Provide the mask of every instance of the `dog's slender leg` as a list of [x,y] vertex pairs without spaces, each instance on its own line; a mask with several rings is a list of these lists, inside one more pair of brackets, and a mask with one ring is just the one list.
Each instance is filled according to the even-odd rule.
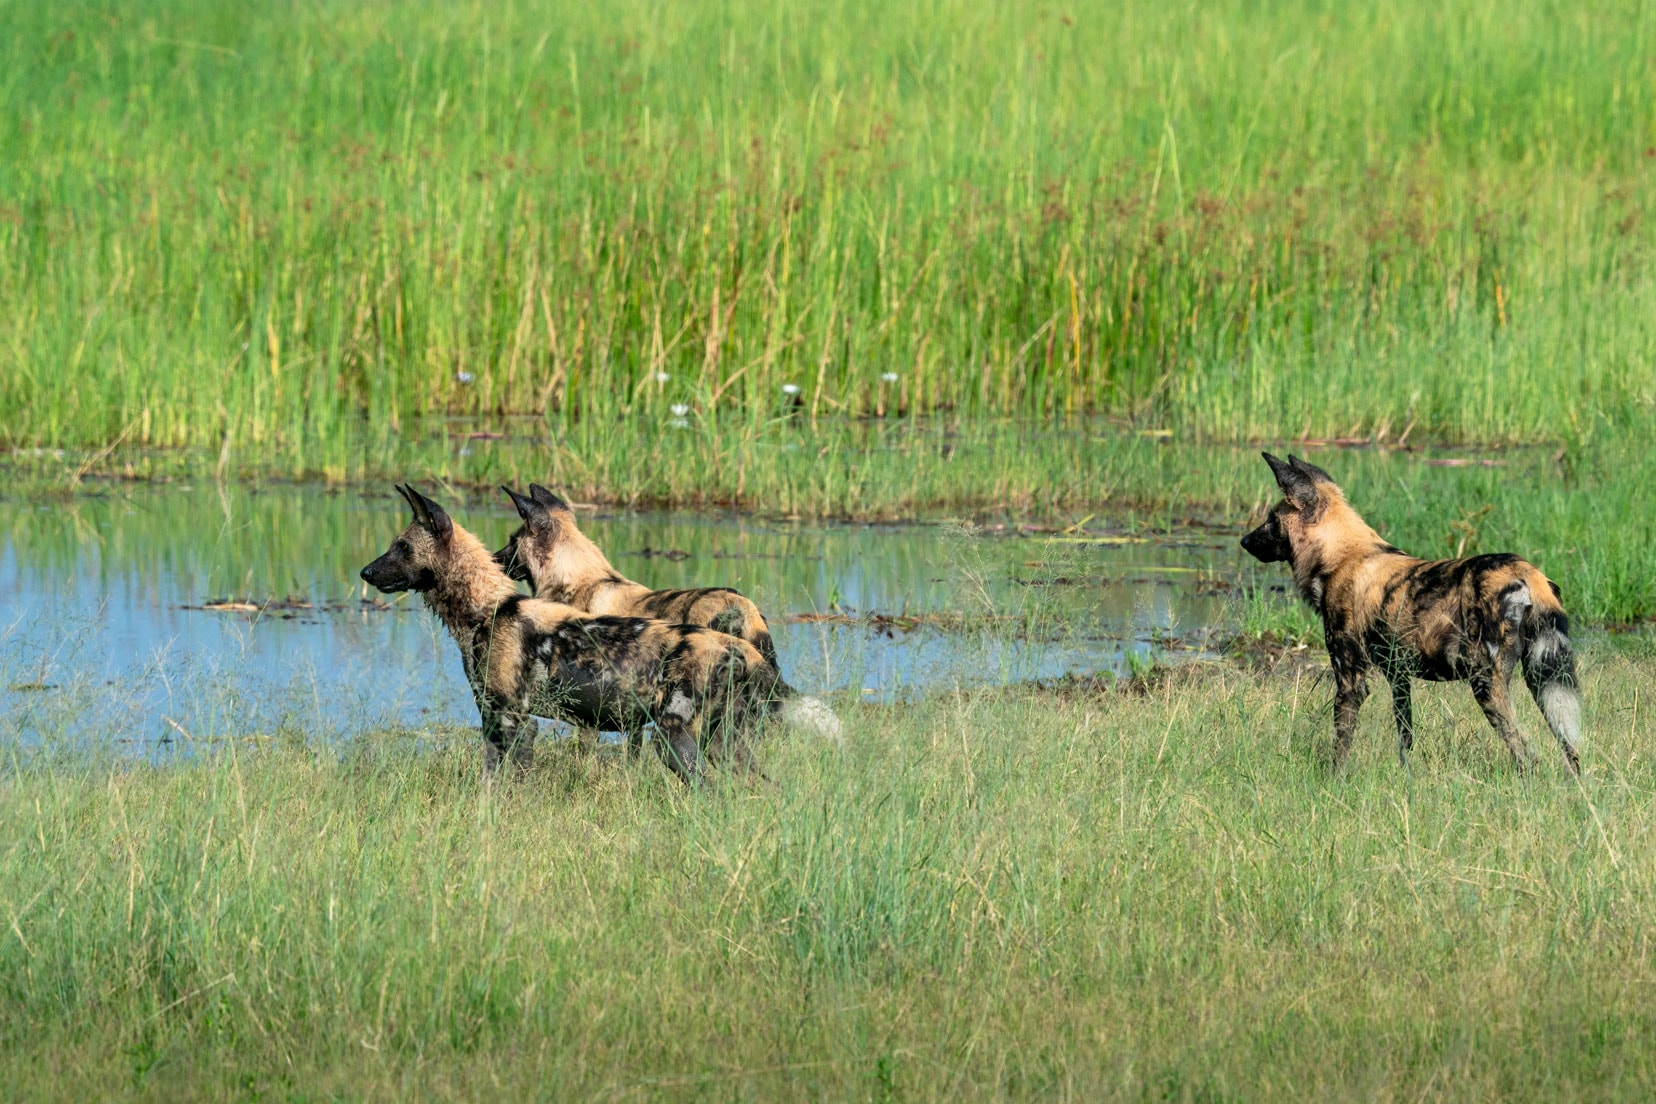
[[1510,676],[1510,664],[1505,671],[1481,672],[1470,679],[1471,687],[1478,703],[1492,726],[1508,747],[1520,772],[1528,771],[1533,762],[1533,755],[1513,718],[1506,678]]
[[515,720],[513,727],[512,739],[509,745],[512,762],[517,771],[526,772],[532,767],[535,747],[538,736],[538,722],[532,717],[524,716]]
[[624,737],[626,756],[629,761],[637,760],[641,753],[644,745],[644,731],[642,726],[636,726],[626,731]]
[[495,707],[485,715],[483,727],[485,772],[494,775],[507,758],[521,771],[531,766],[536,725],[534,721],[511,710]]
[[1394,672],[1389,675],[1392,694],[1393,713],[1398,736],[1398,752],[1400,764],[1407,767],[1408,753],[1412,750],[1413,740],[1411,679],[1406,673]]
[[504,747],[501,729],[502,712],[487,692],[478,684],[474,682],[474,698],[480,713],[480,725],[483,744],[485,779],[491,778],[499,768]]
[[1369,692],[1366,666],[1348,657],[1332,656],[1336,682],[1335,709],[1335,736],[1333,750],[1333,766],[1335,770],[1343,769],[1349,754],[1358,721],[1360,709]]

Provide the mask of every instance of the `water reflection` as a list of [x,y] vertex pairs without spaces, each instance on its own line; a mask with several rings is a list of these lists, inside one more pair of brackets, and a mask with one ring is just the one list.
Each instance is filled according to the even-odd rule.
[[[6,737],[27,742],[123,741],[138,749],[285,731],[324,740],[389,726],[476,722],[453,646],[414,596],[385,605],[364,592],[356,573],[405,522],[406,510],[391,492],[307,488],[140,485],[57,499],[9,503],[0,542],[0,700]],[[770,618],[786,677],[804,689],[890,698],[935,689],[1114,669],[1193,635],[1222,615],[1222,602],[1194,583],[1236,572],[1237,560],[1229,539],[1176,545],[1059,535],[975,535],[938,526],[838,526],[715,516],[597,511],[582,513],[584,527],[625,574],[656,586],[729,585],[754,597]],[[492,547],[517,522],[503,498],[466,498],[429,489]],[[227,599],[247,602],[252,610],[200,608]]]

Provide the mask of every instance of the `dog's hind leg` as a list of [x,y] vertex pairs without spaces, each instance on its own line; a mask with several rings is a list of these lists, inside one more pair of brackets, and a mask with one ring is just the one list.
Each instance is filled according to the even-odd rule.
[[1506,744],[1520,772],[1528,771],[1533,762],[1533,755],[1513,717],[1507,681],[1511,672],[1511,665],[1509,661],[1496,669],[1474,675],[1470,680],[1472,690],[1479,705],[1492,726]]
[[534,742],[537,730],[536,721],[506,709],[492,708],[484,713],[482,727],[484,742],[484,765],[486,774],[492,775],[497,772],[503,761],[508,759],[520,770],[527,769],[532,763]]
[[1413,739],[1411,680],[1407,673],[1398,672],[1389,674],[1392,696],[1393,712],[1398,738],[1398,753],[1400,765],[1407,767],[1408,755],[1412,749]]

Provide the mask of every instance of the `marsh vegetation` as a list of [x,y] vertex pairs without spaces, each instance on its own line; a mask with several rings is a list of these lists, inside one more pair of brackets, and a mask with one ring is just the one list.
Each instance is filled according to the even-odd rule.
[[[16,1097],[269,1098],[1165,1099],[1648,1098],[1654,1086],[1648,934],[1656,917],[1650,770],[1656,398],[1656,25],[1638,3],[1108,4],[1086,9],[1001,3],[568,3],[265,6],[197,0],[0,3],[0,503],[0,1079]],[[772,618],[789,678],[832,696],[850,730],[844,750],[783,739],[765,748],[770,781],[677,788],[660,771],[552,745],[528,777],[486,788],[454,651],[423,615],[367,602],[351,580],[405,520],[389,482],[414,480],[480,529],[515,525],[494,485],[552,484],[629,574],[657,585],[740,585]],[[1579,781],[1549,767],[1519,779],[1463,691],[1421,691],[1413,765],[1397,769],[1385,709],[1369,705],[1350,773],[1330,777],[1321,631],[1273,572],[1243,563],[1233,541],[1276,493],[1257,451],[1289,441],[1336,477],[1384,537],[1422,557],[1511,550],[1557,580],[1580,633],[1588,737]],[[1541,717],[1525,702],[1517,721],[1539,745]]]

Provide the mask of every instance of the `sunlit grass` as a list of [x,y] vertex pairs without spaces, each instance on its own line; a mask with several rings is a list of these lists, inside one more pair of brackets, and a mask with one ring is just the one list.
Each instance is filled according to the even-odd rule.
[[42,756],[13,758],[0,799],[0,908],[0,1062],[15,1096],[196,1098],[245,1093],[399,1099],[416,1083],[427,1097],[648,1095],[678,1098],[1332,1098],[1643,1097],[1652,1090],[1649,936],[1656,905],[1651,863],[1649,662],[1592,651],[1585,662],[1588,742],[1582,783],[1565,777],[1527,700],[1519,721],[1544,754],[1535,777],[1517,779],[1463,686],[1424,688],[1412,770],[1396,768],[1387,710],[1370,702],[1350,776],[1329,778],[1327,685],[1224,668],[1152,683],[1149,692],[1063,698],[1011,690],[849,710],[852,738],[845,752],[783,739],[767,748],[768,785],[720,783],[686,794],[652,761],[632,767],[549,748],[531,776],[488,791],[479,784],[476,736],[365,737],[341,753],[291,740],[163,768]]

